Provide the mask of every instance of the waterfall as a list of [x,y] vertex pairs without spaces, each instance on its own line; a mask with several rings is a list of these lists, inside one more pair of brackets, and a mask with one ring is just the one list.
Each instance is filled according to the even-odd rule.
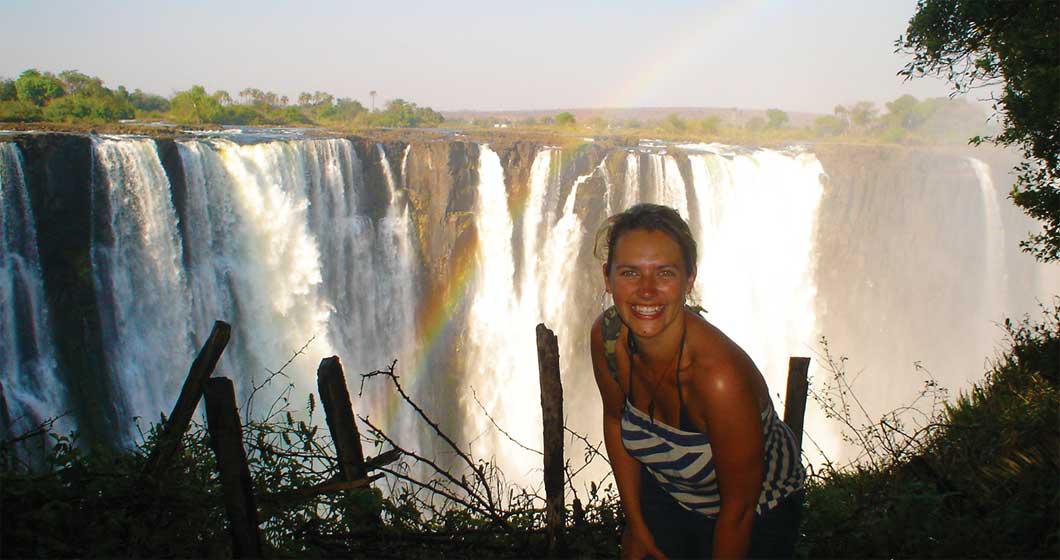
[[1005,289],[1007,282],[1005,275],[1003,244],[1004,229],[1002,223],[997,193],[990,175],[990,168],[979,159],[968,157],[967,161],[971,166],[978,181],[983,207],[984,234],[982,244],[985,260],[983,273],[985,297],[983,303],[984,309],[983,314],[988,317],[1000,318],[1004,311],[1007,299]]
[[[65,404],[64,393],[56,377],[57,369],[53,339],[46,309],[34,219],[24,176],[20,151],[14,143],[4,142],[0,144],[0,314],[0,430],[0,437],[6,438],[20,435],[47,419],[63,413]],[[55,428],[62,430],[70,427],[68,422],[60,422]]]
[[[544,322],[558,334],[568,427],[599,441],[600,407],[588,354],[587,329],[607,304],[593,243],[604,216],[645,200],[667,204],[686,217],[700,246],[694,294],[713,322],[747,351],[764,374],[779,409],[789,355],[816,357],[811,375],[820,378],[818,336],[827,335],[834,351],[852,358],[851,372],[874,412],[906,403],[923,381],[911,364],[922,359],[953,390],[982,375],[981,363],[1000,334],[990,321],[1032,310],[1033,298],[1055,288],[1055,269],[1034,268],[1012,246],[1019,235],[1012,209],[1001,207],[986,162],[931,153],[912,160],[906,151],[844,147],[835,153],[740,148],[715,144],[646,145],[607,154],[542,147],[524,169],[505,169],[491,146],[450,152],[405,145],[401,153],[379,144],[344,139],[201,137],[176,140],[178,175],[171,186],[154,140],[131,137],[93,137],[91,267],[84,272],[95,284],[105,362],[116,391],[107,405],[119,410],[126,444],[134,439],[134,415],[149,423],[171,407],[196,350],[218,318],[234,325],[233,337],[217,368],[235,381],[241,405],[255,394],[251,415],[258,418],[276,403],[302,409],[306,393],[315,392],[315,368],[323,356],[340,355],[355,395],[361,374],[399,360],[398,373],[412,373],[406,388],[481,458],[494,458],[512,483],[535,484],[540,458],[508,440],[539,448],[541,435],[534,325]],[[15,143],[0,143],[2,232],[0,354],[8,417],[44,418],[67,407],[60,353],[52,344],[49,312],[57,325],[68,309],[51,307],[43,285],[49,261],[38,256],[28,185]],[[354,405],[392,434],[420,450],[432,440],[396,403],[387,384],[373,382]],[[806,431],[829,458],[842,460],[840,439],[811,406]],[[434,347],[423,318],[432,310],[453,312],[430,321],[453,348]],[[424,286],[455,286],[453,300],[439,307]],[[893,158],[865,166],[847,150]],[[435,177],[451,178],[452,192],[426,183]],[[475,258],[440,262],[460,249]],[[502,434],[479,409],[485,410],[509,435]],[[464,153],[477,153],[477,162],[461,163]],[[261,384],[291,360],[266,388]],[[52,211],[37,209],[39,219],[50,219]],[[440,269],[452,278],[431,278]]]
[[[360,314],[347,314],[346,309],[367,299],[366,314],[373,319],[378,314],[375,300],[364,298],[360,278],[376,283],[371,267],[353,277],[355,263],[371,259],[368,221],[358,216],[355,189],[348,188],[360,179],[360,165],[348,141],[328,140],[240,145],[227,140],[191,140],[178,143],[187,181],[189,223],[206,223],[204,235],[188,235],[192,255],[203,255],[191,264],[196,296],[210,314],[199,321],[226,320],[234,325],[233,339],[223,361],[227,371],[231,371],[242,399],[247,399],[253,391],[305,346],[304,355],[295,359],[258,406],[269,406],[278,389],[291,382],[298,398],[315,388],[314,373],[318,359],[334,354],[336,346],[347,350],[359,336],[374,336],[375,330],[358,331]],[[343,353],[343,361],[358,361]]]
[[487,145],[480,148],[475,224],[479,235],[468,327],[466,373],[468,382],[462,404],[463,413],[468,420],[465,433],[473,452],[479,457],[496,459],[502,471],[511,479],[522,480],[528,468],[532,468],[534,455],[503,442],[502,436],[490,426],[478,404],[514,437],[525,445],[540,448],[540,406],[536,399],[525,398],[534,394],[537,386],[536,360],[526,358],[536,356],[532,318],[514,294],[513,222],[510,211],[500,158]]
[[154,140],[121,138],[99,138],[94,140],[94,149],[101,179],[93,194],[95,222],[92,244],[92,267],[100,309],[108,362],[115,376],[115,386],[121,394],[115,396],[116,405],[129,421],[124,435],[128,442],[134,441],[132,418],[137,417],[153,422],[163,410],[168,413],[194,355],[190,332],[190,306],[182,259],[182,247],[175,210],[170,197],[170,183],[160,162]]
[[[823,191],[821,180],[824,171],[816,158],[808,154],[790,154],[760,149],[751,153],[705,153],[689,155],[698,203],[699,222],[691,224],[699,243],[699,262],[694,294],[708,312],[707,318],[747,351],[764,375],[776,401],[785,388],[789,356],[813,356],[820,333],[817,326],[814,299],[816,294],[814,259],[817,210]],[[812,406],[806,429],[824,434],[824,418]],[[822,436],[818,442],[825,453],[833,457],[840,443]]]
[[[390,287],[389,293],[382,296],[387,312],[380,328],[394,338],[387,345],[394,357],[405,363],[411,363],[412,350],[415,344],[415,303],[417,298],[413,288],[418,281],[412,237],[412,226],[406,190],[397,184],[382,145],[376,144],[388,191],[388,201],[386,213],[379,224],[378,241],[382,253],[383,276],[392,280],[387,283]],[[408,154],[406,149],[401,167],[404,169]]]

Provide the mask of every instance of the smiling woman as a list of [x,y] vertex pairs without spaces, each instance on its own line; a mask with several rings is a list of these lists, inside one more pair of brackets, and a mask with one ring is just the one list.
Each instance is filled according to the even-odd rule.
[[595,376],[604,405],[604,439],[627,520],[621,547],[624,558],[666,557],[773,558],[793,556],[805,476],[791,430],[777,418],[764,378],[747,354],[722,332],[685,305],[696,279],[696,243],[686,222],[670,207],[641,203],[610,218],[597,239],[605,240],[606,261],[603,267],[606,288],[615,303],[596,320],[591,331],[591,350]]

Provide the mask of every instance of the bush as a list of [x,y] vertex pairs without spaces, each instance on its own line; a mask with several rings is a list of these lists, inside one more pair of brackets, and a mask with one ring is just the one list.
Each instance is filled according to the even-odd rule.
[[882,444],[868,452],[885,460],[863,462],[845,469],[827,469],[812,477],[808,485],[800,549],[805,557],[913,557],[936,558],[983,557],[1057,558],[1060,527],[1060,393],[1057,382],[1060,360],[1060,299],[1039,324],[1005,322],[1011,348],[997,359],[983,381],[933,415],[916,432],[890,419],[861,428],[860,441],[874,442],[871,430],[889,430],[890,441],[904,442],[913,453],[895,455]]
[[40,108],[31,103],[22,101],[12,100],[10,101],[0,101],[0,121],[15,122],[34,122],[43,119],[43,113]]

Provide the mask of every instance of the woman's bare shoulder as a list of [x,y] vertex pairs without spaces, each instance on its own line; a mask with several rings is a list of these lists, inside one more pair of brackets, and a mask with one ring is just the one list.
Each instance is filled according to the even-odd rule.
[[691,377],[693,384],[709,391],[709,387],[715,387],[719,384],[731,386],[732,382],[741,377],[753,378],[760,375],[756,367],[745,351],[722,331],[706,319],[696,314],[688,322],[688,331],[686,343],[686,351],[691,353],[689,366],[692,370]]

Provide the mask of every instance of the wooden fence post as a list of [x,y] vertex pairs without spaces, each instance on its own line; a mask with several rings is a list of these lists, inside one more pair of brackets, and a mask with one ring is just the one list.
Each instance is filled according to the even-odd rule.
[[546,495],[546,529],[548,548],[548,556],[553,557],[562,552],[565,544],[564,533],[564,520],[565,512],[564,497],[562,388],[559,363],[558,341],[554,333],[543,324],[539,324],[536,328],[543,425],[544,469],[544,479]]
[[230,339],[231,329],[230,325],[222,321],[216,321],[211,333],[193,362],[180,394],[156,444],[144,467],[144,474],[150,476],[158,476],[170,462],[180,446],[181,440],[189,425],[192,417],[204,392],[207,381],[212,374],[221,355]]
[[325,414],[326,421],[336,448],[337,457],[343,478],[347,481],[362,479],[367,475],[361,443],[343,370],[338,357],[334,356],[322,360],[318,368],[318,390]]
[[784,411],[784,421],[794,433],[798,450],[801,454],[804,426],[804,420],[808,389],[808,369],[810,361],[810,357],[790,357]]
[[209,379],[204,390],[208,429],[219,469],[224,501],[233,543],[233,558],[262,558],[262,547],[258,522],[258,514],[251,476],[242,442],[242,428],[236,404],[233,385],[230,379],[223,377]]

